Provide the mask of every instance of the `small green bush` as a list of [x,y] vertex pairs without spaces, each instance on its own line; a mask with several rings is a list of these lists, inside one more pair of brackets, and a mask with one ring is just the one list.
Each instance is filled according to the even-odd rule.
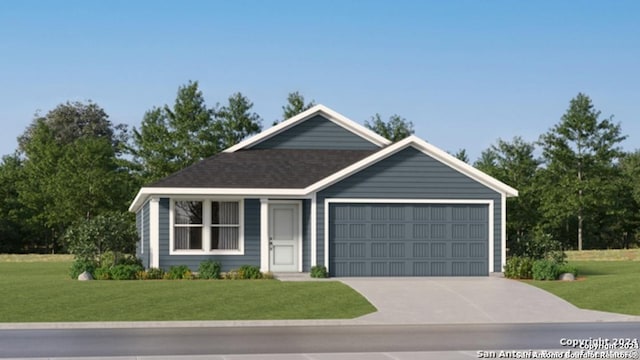
[[117,265],[110,268],[111,279],[116,280],[135,280],[137,277],[137,273],[143,270],[142,266],[136,265]]
[[262,274],[259,267],[258,266],[248,265],[242,265],[238,271],[239,277],[242,279],[260,279],[262,278]]
[[96,268],[96,263],[93,261],[84,259],[76,258],[72,265],[70,269],[70,277],[73,279],[77,279],[79,275],[86,271],[90,273],[94,276]]
[[198,278],[203,279],[220,279],[220,274],[221,266],[219,262],[210,260],[207,260],[200,263],[198,271]]
[[238,270],[232,270],[225,273],[224,273],[222,278],[226,280],[236,280],[241,279],[240,274]]
[[556,280],[560,274],[559,271],[560,268],[558,262],[553,260],[543,259],[541,260],[536,260],[533,265],[532,270],[532,275],[534,280]]
[[178,266],[171,266],[168,272],[164,274],[164,279],[174,280],[183,279],[192,279],[193,277],[192,273],[189,268],[185,265],[182,265]]
[[111,273],[111,267],[107,265],[104,265],[96,269],[95,274],[95,279],[98,280],[112,280]]
[[508,278],[517,279],[531,279],[533,276],[533,265],[534,261],[530,258],[526,257],[513,256],[513,257],[508,258],[504,270],[504,276]]
[[144,279],[147,280],[154,280],[163,279],[164,275],[165,274],[163,270],[158,268],[151,268],[144,272]]
[[328,277],[328,273],[326,267],[321,265],[316,265],[311,268],[310,272],[310,276],[313,278],[326,278]]
[[574,266],[566,263],[564,264],[559,265],[558,272],[559,275],[566,273],[570,273],[574,275],[574,277],[578,278],[578,269]]

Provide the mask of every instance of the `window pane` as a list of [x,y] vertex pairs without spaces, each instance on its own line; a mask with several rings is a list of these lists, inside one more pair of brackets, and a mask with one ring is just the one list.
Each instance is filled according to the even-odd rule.
[[212,202],[212,216],[211,223],[215,225],[219,224],[230,225],[239,225],[239,202]]
[[176,227],[174,234],[174,250],[198,250],[202,249],[202,227]]
[[239,227],[212,227],[211,232],[211,246],[212,250],[239,250]]
[[175,201],[175,213],[174,215],[176,224],[203,224],[202,219],[203,221],[203,206],[202,202],[198,201]]

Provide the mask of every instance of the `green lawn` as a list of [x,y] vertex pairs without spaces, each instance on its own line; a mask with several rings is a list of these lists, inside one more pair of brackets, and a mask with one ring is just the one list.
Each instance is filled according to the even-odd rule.
[[[569,261],[579,269],[579,280],[570,282],[554,281],[527,281],[529,283],[552,293],[583,309],[587,309],[611,312],[635,315],[640,315],[640,261],[614,261],[592,260],[588,261]],[[601,259],[604,254],[591,254]]]
[[274,280],[255,280],[101,281],[82,282],[69,279],[68,270],[71,264],[68,260],[60,262],[50,258],[35,261],[33,256],[25,257],[23,261],[9,261],[9,256],[3,255],[0,259],[0,322],[68,322],[91,321],[159,321],[182,320],[251,320],[274,319],[332,319],[353,318],[375,311],[374,307],[354,290],[339,282],[328,281],[316,282],[282,282]]

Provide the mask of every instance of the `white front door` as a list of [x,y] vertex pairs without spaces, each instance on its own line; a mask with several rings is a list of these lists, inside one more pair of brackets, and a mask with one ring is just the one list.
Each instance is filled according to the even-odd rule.
[[299,204],[269,204],[269,242],[270,270],[274,272],[293,272],[298,271],[299,251],[301,232],[299,224]]

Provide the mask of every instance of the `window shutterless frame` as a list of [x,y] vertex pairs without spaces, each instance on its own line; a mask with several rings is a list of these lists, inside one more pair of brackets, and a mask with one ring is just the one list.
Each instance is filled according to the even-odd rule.
[[[244,199],[240,198],[218,198],[214,197],[208,198],[179,197],[170,198],[169,219],[169,255],[244,255]],[[176,224],[176,203],[185,201],[202,202],[202,225],[189,225],[188,227],[202,226],[202,246],[198,249],[176,249],[176,242],[175,229],[183,226],[186,224]],[[237,229],[237,245],[235,249],[215,249],[212,239],[212,234],[220,229]],[[236,224],[214,224],[212,213],[216,203],[233,203],[237,204],[237,215],[233,214],[226,214],[227,218],[233,217],[238,220]],[[226,238],[228,247],[229,230],[222,230],[227,232]]]

